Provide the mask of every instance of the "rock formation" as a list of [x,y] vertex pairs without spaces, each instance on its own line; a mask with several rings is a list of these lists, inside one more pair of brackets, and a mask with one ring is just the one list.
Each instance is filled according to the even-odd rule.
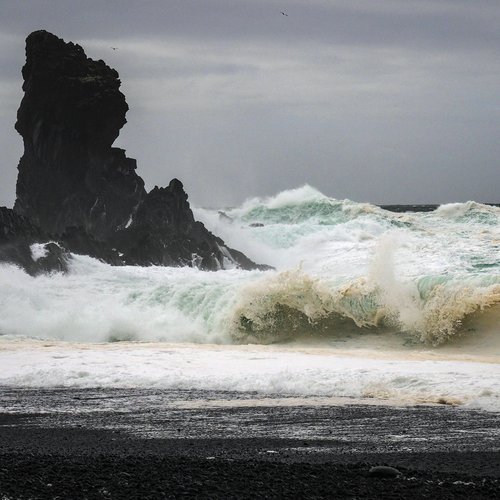
[[0,262],[12,262],[18,264],[31,274],[36,274],[46,271],[67,271],[68,254],[61,246],[53,241],[50,236],[34,225],[27,218],[17,215],[14,211],[0,206]]
[[45,31],[36,31],[28,36],[26,43],[26,63],[22,70],[24,95],[17,115],[16,130],[23,136],[24,154],[20,160],[14,211],[28,217],[43,230],[57,234],[63,233],[68,226],[76,226],[99,238],[105,238],[127,222],[130,215],[145,197],[144,182],[135,172],[136,161],[126,157],[123,150],[111,147],[121,128],[126,122],[125,115],[128,109],[124,95],[119,91],[120,83],[117,72],[103,62],[90,60],[79,45],[68,43]]
[[[26,40],[26,63],[22,70],[24,95],[19,109],[15,127],[24,140],[24,153],[19,163],[14,212],[10,217],[20,232],[29,227],[27,245],[38,234],[43,241],[56,240],[69,251],[91,255],[113,264],[158,265],[188,265],[210,270],[236,266],[248,269],[259,267],[239,252],[226,247],[223,241],[208,231],[202,223],[195,221],[181,182],[175,179],[165,188],[155,188],[147,194],[142,178],[136,173],[136,160],[126,157],[124,150],[112,146],[126,120],[127,104],[121,91],[118,73],[103,62],[88,58],[81,47],[42,30],[31,33]],[[0,221],[0,231],[9,226]],[[8,212],[2,212],[6,221]],[[65,260],[62,249],[60,259]]]

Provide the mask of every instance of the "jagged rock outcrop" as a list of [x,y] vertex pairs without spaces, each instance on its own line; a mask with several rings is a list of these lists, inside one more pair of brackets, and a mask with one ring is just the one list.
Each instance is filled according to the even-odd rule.
[[21,266],[29,273],[33,275],[49,271],[67,271],[68,253],[58,243],[54,242],[50,236],[34,225],[26,218],[18,215],[12,210],[5,207],[0,207],[0,262],[12,262]]
[[44,234],[51,234],[70,251],[88,254],[114,264],[161,265],[189,265],[211,270],[234,265],[249,269],[259,267],[239,252],[227,248],[222,240],[208,231],[201,222],[195,221],[181,182],[175,179],[165,188],[155,188],[147,194],[142,178],[136,173],[136,160],[126,157],[124,150],[112,146],[126,120],[127,104],[120,88],[118,73],[103,62],[88,58],[81,47],[42,30],[31,33],[26,40],[26,63],[22,70],[24,95],[15,125],[24,142],[24,153],[19,163],[14,210],[18,216],[25,217]]
[[149,259],[154,264],[170,266],[178,264],[185,265],[193,265],[204,268],[213,269],[220,268],[221,264],[217,258],[224,243],[219,239],[208,233],[202,223],[196,221],[190,208],[182,183],[174,178],[166,188],[155,188],[147,194],[144,200],[130,220],[128,227],[116,232],[112,240],[115,247],[120,248],[124,255],[126,262],[130,264],[139,264]]

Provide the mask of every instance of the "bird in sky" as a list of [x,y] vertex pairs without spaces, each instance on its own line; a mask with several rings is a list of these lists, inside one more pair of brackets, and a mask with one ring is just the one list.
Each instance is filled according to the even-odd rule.
[[116,50],[118,50],[118,48],[116,47],[110,47],[111,49],[115,51]]
[[284,13],[286,12],[281,11],[280,13],[284,16],[288,17],[288,14]]

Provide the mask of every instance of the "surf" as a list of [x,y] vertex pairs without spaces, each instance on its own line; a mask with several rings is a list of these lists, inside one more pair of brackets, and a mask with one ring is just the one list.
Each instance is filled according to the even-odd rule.
[[264,199],[254,198],[235,208],[220,210],[197,209],[196,214],[209,228],[256,260],[272,264],[276,270],[262,271],[228,270],[208,273],[194,268],[134,267],[114,267],[84,256],[72,255],[69,272],[30,277],[13,265],[0,265],[0,333],[2,338],[39,338],[86,342],[109,342],[126,341],[219,343],[281,343],[297,340],[313,342],[373,334],[398,335],[403,345],[437,346],[452,343],[463,337],[476,338],[487,334],[481,330],[486,323],[489,337],[499,337],[500,271],[500,209],[472,202],[442,206],[430,213],[392,213],[370,204],[329,198],[309,185]]

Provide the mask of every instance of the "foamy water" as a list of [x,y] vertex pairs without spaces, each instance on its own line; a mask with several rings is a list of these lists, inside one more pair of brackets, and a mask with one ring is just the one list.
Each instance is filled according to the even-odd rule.
[[378,354],[364,350],[358,351],[295,347],[291,348],[264,346],[230,346],[167,344],[133,344],[127,343],[100,345],[29,343],[5,343],[0,350],[0,385],[19,387],[74,387],[186,389],[253,392],[262,396],[319,396],[335,398],[389,400],[399,404],[434,403],[463,405],[467,407],[500,410],[500,365],[490,359],[473,361],[454,356],[448,358],[398,353]]
[[[0,384],[27,386],[108,386],[218,389],[319,396],[451,402],[499,410],[500,298],[500,209],[471,202],[446,205],[431,213],[391,213],[371,205],[329,198],[307,186],[266,199],[254,199],[221,215],[217,210],[197,209],[194,214],[229,245],[241,250],[256,261],[273,265],[276,270],[251,272],[234,269],[207,273],[193,268],[113,267],[84,256],[73,256],[70,273],[30,277],[13,265],[0,265]],[[44,252],[43,246],[35,246],[35,257]]]

